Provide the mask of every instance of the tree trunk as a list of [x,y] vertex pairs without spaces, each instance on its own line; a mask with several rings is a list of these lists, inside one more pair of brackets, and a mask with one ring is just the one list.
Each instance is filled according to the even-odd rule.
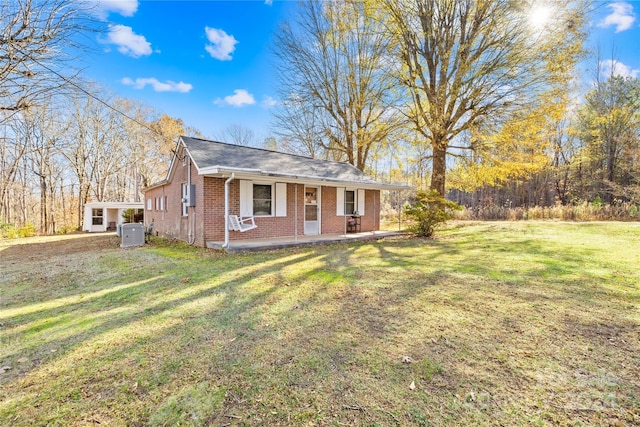
[[46,234],[49,225],[47,208],[48,200],[47,183],[45,177],[41,175],[40,178],[40,234]]
[[446,143],[439,141],[434,141],[433,148],[432,175],[430,189],[435,190],[444,198],[445,192],[446,157]]

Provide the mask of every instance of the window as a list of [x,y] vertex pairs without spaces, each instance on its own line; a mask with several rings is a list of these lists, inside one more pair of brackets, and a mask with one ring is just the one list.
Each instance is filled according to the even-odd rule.
[[159,202],[160,200],[160,211],[164,211],[165,209],[165,202],[166,196],[162,196],[164,197],[160,197]]
[[365,215],[365,189],[349,190],[343,187],[342,188],[338,187],[336,190],[336,216],[353,215],[356,213],[361,216]]
[[99,208],[95,208],[93,209],[92,210],[92,224],[95,225],[103,225],[103,209]]
[[253,215],[258,216],[267,216],[272,215],[272,185],[258,184],[253,184]]
[[346,191],[345,192],[345,213],[346,215],[350,215],[354,214],[355,210],[355,191],[352,191],[348,190]]
[[147,210],[152,210],[152,199],[150,198],[148,199],[147,200]]
[[187,183],[182,183],[182,197],[181,201],[182,211],[182,216],[188,216],[188,199],[189,195],[188,192],[189,188]]
[[286,217],[287,213],[287,183],[255,183],[249,180],[240,180],[239,184],[240,196],[240,215],[244,217],[257,216],[265,216]]

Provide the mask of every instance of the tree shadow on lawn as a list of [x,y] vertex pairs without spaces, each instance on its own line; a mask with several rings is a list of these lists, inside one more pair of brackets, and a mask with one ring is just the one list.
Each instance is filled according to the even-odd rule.
[[[435,269],[452,274],[467,274],[527,287],[532,283],[545,283],[556,288],[570,298],[591,299],[601,294],[620,293],[607,284],[612,275],[619,272],[619,265],[598,259],[599,250],[595,248],[573,248],[567,252],[565,246],[552,242],[542,241],[536,238],[521,238],[515,237],[506,242],[503,236],[494,237],[487,235],[480,240],[459,242],[447,239],[433,240],[418,239],[388,240],[376,245],[381,257],[386,260],[383,266],[396,266],[410,268],[425,269],[431,272]],[[635,291],[632,274],[630,272],[628,284],[619,284]],[[592,262],[598,258],[597,265]],[[638,298],[630,295],[631,300]],[[626,281],[625,277],[620,277],[622,281]]]
[[[457,278],[445,271],[414,275],[409,283],[400,279],[379,290],[362,285],[374,277],[360,277],[357,283],[342,284],[339,294],[331,299],[332,309],[321,306],[322,297],[310,298],[316,302],[309,308],[318,315],[311,320],[302,318],[297,321],[306,327],[286,336],[285,352],[274,350],[278,358],[261,357],[254,360],[249,356],[243,358],[254,378],[273,376],[272,369],[283,370],[286,374],[276,374],[273,384],[285,384],[273,403],[260,412],[260,406],[248,402],[257,392],[240,375],[223,382],[235,397],[224,404],[231,413],[252,413],[257,417],[283,412],[277,399],[293,400],[316,414],[323,411],[343,423],[358,425],[374,422],[393,423],[393,416],[403,418],[403,423],[412,423],[425,405],[433,405],[431,417],[458,419],[458,424],[495,422],[500,416],[508,423],[521,422],[529,416],[536,419],[553,406],[552,398],[546,399],[547,408],[536,408],[533,393],[520,402],[518,396],[525,396],[540,383],[538,373],[555,363],[564,371],[568,360],[557,360],[554,351],[560,351],[568,341],[563,340],[566,334],[545,324],[545,305],[532,304],[529,297],[518,292],[508,292],[509,284]],[[257,337],[253,340],[234,342],[234,354],[269,354],[270,340]],[[349,407],[367,409],[363,411],[345,411],[336,401]],[[408,354],[416,363],[403,364],[401,357]],[[552,387],[539,391],[544,397],[553,395]],[[328,286],[319,286],[317,292],[321,295],[330,291]],[[615,411],[603,410],[603,417],[616,417]],[[467,413],[466,423],[460,419],[458,410]],[[408,386],[414,380],[419,388],[412,391]],[[515,418],[509,418],[509,408],[515,408]],[[278,418],[284,424],[289,420]]]
[[[403,254],[408,242],[378,242],[320,248],[285,250],[263,255],[240,257],[224,270],[205,269],[184,283],[179,275],[156,278],[147,283],[120,290],[94,298],[91,303],[59,308],[59,314],[80,319],[97,311],[106,314],[87,329],[25,347],[22,351],[48,355],[39,364],[11,374],[4,384],[20,394],[4,406],[5,419],[21,411],[32,420],[42,420],[57,407],[60,418],[80,422],[92,414],[116,424],[141,425],[183,389],[202,382],[226,392],[221,410],[207,415],[200,425],[238,423],[288,425],[337,421],[349,424],[414,424],[425,416],[440,420],[463,415],[458,421],[489,422],[496,417],[521,423],[523,419],[502,412],[505,406],[534,413],[538,410],[507,396],[522,394],[537,383],[535,357],[550,364],[560,341],[546,349],[543,343],[561,332],[545,325],[545,292],[528,293],[506,281],[485,278],[492,266],[483,266],[474,278],[458,274],[454,267],[442,265],[449,248],[441,243],[427,253]],[[379,269],[367,271],[360,267],[363,255],[378,251],[380,262],[408,270],[427,265],[426,269],[381,278]],[[469,265],[478,260],[475,253],[460,261]],[[49,310],[42,317],[56,321],[56,310]],[[37,320],[33,317],[25,317],[14,328]],[[411,356],[413,363],[401,363],[404,354]],[[416,381],[417,389],[409,390],[410,381]],[[21,351],[10,355],[14,364]],[[40,380],[50,385],[43,390]],[[67,316],[66,325],[74,325]],[[164,300],[149,304],[155,298]]]
[[[3,361],[12,361],[25,354],[44,353],[47,357],[27,369],[16,369],[3,381],[27,392],[11,402],[8,413],[19,413],[26,405],[41,406],[65,404],[71,409],[76,402],[73,397],[78,391],[76,387],[67,387],[67,383],[74,382],[63,378],[83,366],[95,367],[95,361],[101,361],[107,364],[116,363],[128,353],[155,345],[162,346],[176,337],[183,336],[185,326],[197,322],[189,312],[177,313],[182,308],[199,301],[219,296],[219,303],[215,306],[224,308],[215,312],[212,321],[224,331],[228,329],[254,330],[252,315],[246,316],[255,305],[262,304],[277,287],[279,283],[270,283],[247,294],[241,290],[246,283],[268,277],[278,277],[278,272],[288,265],[308,262],[317,256],[311,253],[295,254],[282,261],[269,261],[262,266],[250,266],[247,272],[240,271],[231,278],[216,284],[207,284],[207,279],[180,282],[176,276],[172,279],[156,279],[134,288],[135,292],[128,295],[129,301],[127,309],[112,315],[109,311],[117,308],[122,301],[118,297],[115,301],[106,295],[95,298],[90,306],[75,304],[71,307],[62,307],[61,311],[80,319],[97,311],[108,314],[85,330],[70,334],[62,338],[35,341],[32,345],[19,349],[16,353],[4,356]],[[166,322],[169,327],[161,328],[148,337],[136,338],[137,334],[144,335],[145,322],[153,322],[154,317],[160,322]],[[133,324],[134,330],[128,332],[116,343],[107,341],[107,345],[96,345],[111,332],[129,330]],[[38,378],[42,376],[48,381],[55,377],[55,385],[50,391],[40,389]],[[148,305],[147,300],[163,294],[167,297],[164,302]],[[289,287],[304,281],[310,273],[301,275],[295,280],[287,279]],[[186,296],[177,296],[184,288],[195,290]],[[52,311],[46,314],[54,323],[57,317]],[[91,346],[89,362],[85,349],[87,345]],[[86,386],[94,381],[93,375],[89,375]],[[59,349],[54,354],[48,353],[51,348]],[[171,357],[177,354],[185,354],[172,352]],[[205,336],[204,342],[210,342]],[[96,370],[87,368],[87,372]]]
[[[30,243],[18,242],[0,251],[4,269],[4,275],[0,281],[7,284],[3,293],[3,299],[0,303],[2,307],[19,304],[35,304],[58,296],[67,298],[73,295],[85,293],[89,287],[94,291],[111,287],[112,274],[106,269],[94,276],[83,274],[93,271],[96,265],[103,264],[108,260],[121,257],[133,249],[121,249],[119,245],[120,239],[111,233],[107,235],[95,234],[65,236],[49,236],[41,238],[53,239],[57,237],[61,240]],[[146,264],[135,265],[130,263],[121,262],[113,265],[113,269],[126,269],[129,276],[134,269],[140,271],[140,278],[144,279],[148,272],[144,271]],[[31,268],[25,270],[25,264]],[[102,276],[109,280],[103,281]]]
[[[287,262],[270,263],[264,268],[252,269],[247,273],[235,275],[233,279],[227,282],[207,284],[221,272],[215,272],[214,275],[197,280],[186,280],[183,276],[167,275],[154,277],[147,280],[131,283],[112,282],[112,292],[108,289],[96,292],[97,296],[80,297],[80,301],[70,301],[64,304],[55,304],[52,308],[34,309],[25,314],[20,314],[20,307],[3,312],[0,318],[3,323],[3,342],[15,341],[18,347],[14,352],[3,355],[2,359],[5,364],[10,363],[16,367],[15,360],[26,355],[39,355],[38,360],[46,357],[46,361],[53,361],[96,337],[118,328],[125,328],[128,324],[167,312],[195,300],[215,295],[233,294],[235,287],[256,276],[279,271]],[[31,345],[20,346],[21,336],[26,335],[41,334],[44,340],[30,339]],[[30,370],[13,369],[10,376],[22,375]],[[310,254],[297,258],[296,262],[314,256]],[[55,353],[49,354],[51,348],[56,349]],[[162,302],[153,303],[156,298]],[[59,334],[60,338],[50,339]]]

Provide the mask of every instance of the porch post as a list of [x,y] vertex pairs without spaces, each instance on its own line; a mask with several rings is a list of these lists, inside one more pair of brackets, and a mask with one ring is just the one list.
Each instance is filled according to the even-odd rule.
[[222,247],[224,249],[228,248],[229,244],[229,229],[228,224],[229,218],[229,186],[230,182],[234,180],[235,176],[235,173],[232,173],[230,177],[225,181],[225,202],[224,200],[225,206],[224,212],[225,235],[225,240]]
[[[379,224],[380,218],[380,212],[376,210],[376,192],[374,189],[373,192],[374,197],[373,204],[373,208],[374,206],[373,213],[373,223],[374,221],[372,234],[375,235],[376,229],[376,222],[378,222]],[[379,189],[377,193],[380,193]]]
[[[347,189],[346,185],[344,188],[343,207],[343,226],[344,236],[346,239],[347,235],[347,223],[346,204],[346,199],[347,201],[346,194],[346,187]],[[354,200],[355,202],[355,198],[354,196]]]

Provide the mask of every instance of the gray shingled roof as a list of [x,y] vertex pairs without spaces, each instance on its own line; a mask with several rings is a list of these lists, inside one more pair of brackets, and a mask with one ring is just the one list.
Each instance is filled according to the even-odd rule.
[[346,163],[315,159],[308,157],[231,144],[182,136],[181,138],[197,167],[199,171],[210,169],[250,169],[262,174],[308,177],[320,180],[326,180],[359,183],[384,187],[389,186],[397,187],[397,185],[390,185],[378,182],[353,166]]

